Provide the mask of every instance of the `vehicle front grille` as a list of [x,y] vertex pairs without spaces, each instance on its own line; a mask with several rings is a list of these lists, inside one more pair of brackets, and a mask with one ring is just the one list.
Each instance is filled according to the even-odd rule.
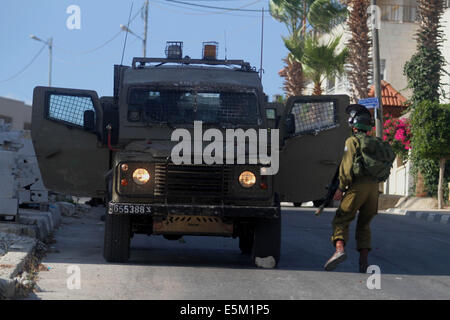
[[155,164],[155,179],[154,196],[159,198],[163,197],[173,203],[193,203],[191,202],[201,203],[202,200],[208,203],[222,200],[228,193],[228,184],[231,171],[230,167],[222,165],[177,165],[170,163]]

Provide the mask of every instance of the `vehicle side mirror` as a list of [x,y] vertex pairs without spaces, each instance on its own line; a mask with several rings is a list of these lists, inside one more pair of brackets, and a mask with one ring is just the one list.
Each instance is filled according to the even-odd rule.
[[291,113],[289,113],[286,118],[285,121],[286,134],[291,135],[295,133],[295,119],[293,114]]
[[83,126],[86,131],[94,131],[95,127],[95,112],[92,110],[85,110],[84,113]]

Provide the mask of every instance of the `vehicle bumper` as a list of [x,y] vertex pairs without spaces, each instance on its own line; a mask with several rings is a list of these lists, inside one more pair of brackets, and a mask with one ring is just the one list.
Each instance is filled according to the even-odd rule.
[[[108,214],[115,214],[142,215],[158,216],[175,215],[217,216],[222,217],[257,217],[274,218],[279,216],[280,212],[280,207],[256,206],[208,205],[196,205],[174,204],[144,204],[126,203],[108,202]],[[131,210],[131,207],[139,209],[135,209]]]

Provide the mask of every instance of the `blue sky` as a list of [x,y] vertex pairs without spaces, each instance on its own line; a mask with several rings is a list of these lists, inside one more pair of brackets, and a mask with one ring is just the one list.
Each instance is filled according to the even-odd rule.
[[[31,33],[42,39],[54,38],[52,86],[63,87],[96,90],[100,96],[112,95],[113,81],[113,64],[120,64],[125,36],[125,32],[120,33],[116,38],[98,50],[86,52],[99,47],[120,32],[119,24],[127,24],[130,8],[133,2],[133,16],[142,6],[145,0],[2,0],[0,14],[0,40],[2,44],[0,52],[0,96],[16,99],[31,103],[33,87],[48,84],[48,48],[44,49],[33,64],[17,77],[9,81],[3,81],[14,75],[30,62],[44,44],[29,38]],[[219,58],[225,58],[225,33],[226,33],[227,59],[245,59],[258,69],[260,62],[261,12],[225,12],[221,10],[202,8],[167,2],[166,0],[150,0],[147,56],[163,58],[166,40],[184,41],[184,55],[188,55],[192,58],[200,58],[203,41],[219,41]],[[264,26],[263,87],[269,97],[282,92],[282,80],[277,73],[283,66],[282,60],[287,54],[281,36],[287,34],[285,26],[275,20],[267,13],[264,20]],[[264,6],[268,10],[268,0],[226,0],[222,1],[194,0],[179,0],[201,5],[261,10]],[[142,41],[129,33],[123,64],[130,65],[133,56],[142,56]],[[71,30],[67,28],[66,22],[70,15],[66,11],[70,5],[78,5],[81,10],[81,30]],[[130,29],[139,35],[143,35],[143,21],[139,14],[130,25]]]

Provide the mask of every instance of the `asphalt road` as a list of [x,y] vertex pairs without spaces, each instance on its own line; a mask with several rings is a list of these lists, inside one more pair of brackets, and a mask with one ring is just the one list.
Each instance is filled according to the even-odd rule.
[[[329,238],[334,210],[329,209],[320,217],[314,217],[310,208],[283,208],[283,235],[281,260],[277,269],[258,269],[251,266],[249,257],[240,253],[237,239],[209,237],[184,237],[184,242],[167,240],[159,236],[135,236],[132,241],[131,260],[126,264],[106,264],[102,257],[103,234],[104,226],[100,220],[101,208],[94,208],[92,212],[80,218],[64,218],[63,223],[55,235],[55,242],[43,262],[48,271],[40,271],[38,281],[39,292],[33,293],[30,299],[199,299],[237,300],[242,299],[296,300],[301,299],[450,299],[450,226],[403,216],[380,214],[372,222],[373,248],[369,262],[381,269],[380,289],[369,289],[366,283],[376,284],[372,275],[357,273],[358,254],[354,248],[354,222],[351,229],[352,238],[347,248],[348,259],[332,272],[323,271],[323,265],[333,251]],[[80,288],[77,289],[75,277],[80,274]]]

